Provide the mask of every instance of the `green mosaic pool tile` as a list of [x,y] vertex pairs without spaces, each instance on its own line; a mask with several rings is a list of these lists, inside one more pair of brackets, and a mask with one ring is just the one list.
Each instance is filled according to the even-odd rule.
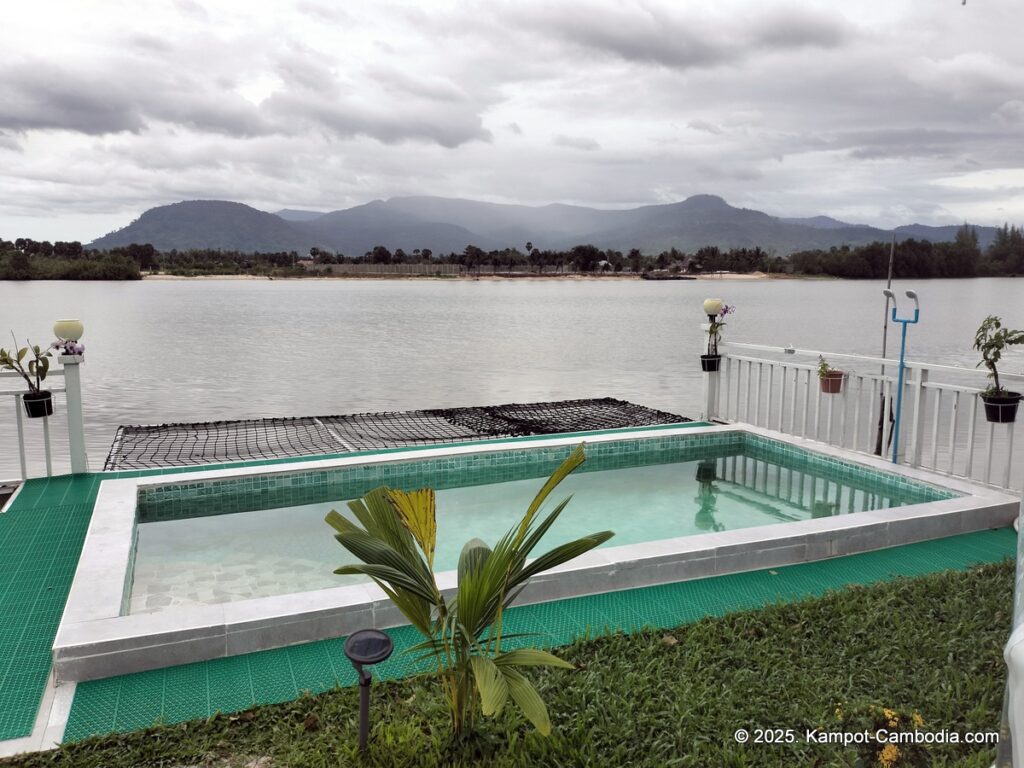
[[208,679],[208,664],[188,664],[165,669],[161,718],[165,723],[173,724],[197,717],[209,717],[210,711]]
[[[108,733],[114,730],[119,691],[125,676],[96,680],[78,684],[74,695],[73,706],[74,717],[69,720],[64,736],[66,742],[77,741],[96,735]],[[183,705],[187,702],[192,712],[198,712],[197,699],[182,699]]]
[[222,658],[207,662],[208,686],[208,704],[210,713],[218,712],[232,712],[244,710],[252,706],[254,702],[254,695],[249,664],[249,655]]
[[[410,490],[428,485],[437,490],[547,477],[572,450],[572,445],[542,448],[516,449],[380,464],[270,475],[249,475],[213,481],[174,483],[139,490],[138,519],[147,522],[325,502],[358,497],[383,484]],[[703,457],[728,455],[742,448],[742,436],[737,432],[682,438],[678,436],[593,444],[588,449],[588,460],[578,471],[585,472],[691,460]]]
[[290,665],[296,687],[299,692],[306,691],[317,693],[333,688],[339,681],[325,643],[312,643],[304,645],[294,646],[287,648]]
[[250,670],[254,700],[256,704],[268,704],[291,700],[297,697],[299,693],[292,672],[287,648],[278,648],[261,653],[259,658],[250,661]]
[[[374,487],[385,484],[409,490],[427,485],[440,489],[498,483],[514,480],[545,477],[570,452],[571,446],[548,448],[517,449],[324,470],[311,470],[275,475],[251,475],[215,481],[170,484],[140,490],[138,512],[142,522],[319,503],[361,496]],[[902,504],[946,498],[955,495],[945,490],[774,441],[740,432],[704,435],[688,435],[595,443],[588,447],[588,459],[579,472],[599,471],[652,464],[734,456],[741,450],[748,454],[743,466],[761,466],[761,477],[767,477],[762,461],[782,461],[800,469],[801,480],[841,482],[862,493],[882,488],[885,495],[899,494]],[[763,480],[768,493],[776,492],[777,477]]]
[[123,686],[120,690],[114,728],[120,731],[130,731],[149,726],[162,718],[165,671],[164,669],[139,673],[138,677],[131,686]]

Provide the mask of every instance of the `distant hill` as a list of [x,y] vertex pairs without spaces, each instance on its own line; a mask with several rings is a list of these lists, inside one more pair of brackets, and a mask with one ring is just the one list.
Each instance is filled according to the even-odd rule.
[[150,209],[127,226],[93,241],[90,246],[96,248],[108,248],[138,243],[150,243],[159,250],[207,248],[248,252],[259,251],[270,252],[295,250],[302,251],[310,247],[308,234],[298,231],[279,217],[239,203],[222,201],[185,201]]
[[[753,209],[736,208],[715,195],[695,195],[681,202],[619,210],[605,210],[557,204],[536,207],[427,196],[391,198],[328,213],[286,208],[273,215],[238,203],[219,201],[189,201],[151,209],[126,227],[92,242],[94,248],[151,242],[157,249],[215,248],[244,251],[295,250],[303,254],[315,246],[358,257],[378,245],[409,251],[428,248],[435,253],[461,252],[469,243],[487,250],[515,247],[524,250],[527,241],[542,249],[561,249],[584,243],[625,251],[633,247],[654,254],[673,247],[689,252],[710,244],[721,248],[758,247],[784,255],[795,251],[891,240],[893,231],[846,223],[830,217],[778,218]],[[958,227],[932,227],[917,225],[896,228],[897,237],[952,241]],[[994,239],[996,228],[976,227],[983,248]]]
[[801,225],[819,229],[840,229],[858,226],[828,216],[821,215],[817,216],[800,218],[782,217],[778,219],[784,223]]
[[287,221],[297,221],[302,222],[314,220],[324,215],[324,212],[311,211],[296,209],[281,209],[273,214]]
[[358,257],[379,244],[391,250],[402,248],[410,252],[415,249],[429,248],[435,253],[460,252],[470,243],[485,248],[497,247],[492,239],[453,223],[425,218],[383,201],[376,201],[353,208],[331,212],[301,225],[315,241],[337,252]]

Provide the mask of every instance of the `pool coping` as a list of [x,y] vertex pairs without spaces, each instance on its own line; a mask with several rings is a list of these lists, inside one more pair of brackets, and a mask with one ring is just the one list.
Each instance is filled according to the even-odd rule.
[[[58,682],[87,680],[346,635],[362,627],[392,627],[407,623],[378,586],[369,583],[201,606],[182,606],[151,613],[122,615],[130,574],[138,488],[183,481],[179,473],[103,480],[54,646],[54,674]],[[892,464],[887,461],[749,425],[721,425],[657,430],[658,437],[743,432],[955,491],[963,496],[902,507],[597,549],[533,579],[516,602],[526,604],[811,561],[1009,525],[1017,517],[1020,498],[987,486]],[[265,475],[466,454],[507,451],[517,441],[504,439],[500,444],[468,444],[260,466],[213,469],[189,473],[188,482],[257,474]],[[650,438],[650,430],[587,435],[588,443]],[[566,446],[580,442],[579,435],[529,439],[530,448]],[[447,596],[456,589],[456,572],[438,573],[438,584]]]

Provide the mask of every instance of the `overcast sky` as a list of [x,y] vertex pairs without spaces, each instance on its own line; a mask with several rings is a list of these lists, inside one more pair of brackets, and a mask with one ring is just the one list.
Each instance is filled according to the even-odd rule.
[[489,0],[474,3],[178,0],[51,0],[4,4],[0,53],[0,236],[89,240],[127,223],[149,207],[187,199],[230,199],[271,211],[284,207],[332,210],[398,195],[423,194],[531,204],[561,202],[610,207],[677,201],[695,193],[717,193],[733,204],[793,217],[820,214],[883,226],[910,223],[1024,223],[1024,5],[1018,0],[940,0],[644,2]]

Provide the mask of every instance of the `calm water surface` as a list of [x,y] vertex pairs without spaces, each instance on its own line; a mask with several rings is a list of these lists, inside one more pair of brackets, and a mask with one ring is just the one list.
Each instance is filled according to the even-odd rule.
[[[726,329],[727,339],[878,355],[884,306],[879,282],[851,281],[440,281],[266,281],[0,282],[0,331],[14,330],[20,339],[49,340],[54,318],[79,317],[85,322],[86,362],[82,369],[91,467],[100,469],[117,425],[325,414],[612,396],[691,416],[699,414],[702,299],[714,295],[738,306]],[[971,366],[978,360],[970,347],[977,324],[989,313],[1000,314],[1011,327],[1024,327],[1024,281],[1011,279],[910,281],[894,285],[899,295],[909,286],[918,290],[922,305],[921,323],[910,330],[910,357]],[[0,402],[0,479],[18,474],[13,406]],[[1024,372],[1024,353],[1007,357],[1006,371]],[[54,431],[63,441],[64,423],[55,418]]]

